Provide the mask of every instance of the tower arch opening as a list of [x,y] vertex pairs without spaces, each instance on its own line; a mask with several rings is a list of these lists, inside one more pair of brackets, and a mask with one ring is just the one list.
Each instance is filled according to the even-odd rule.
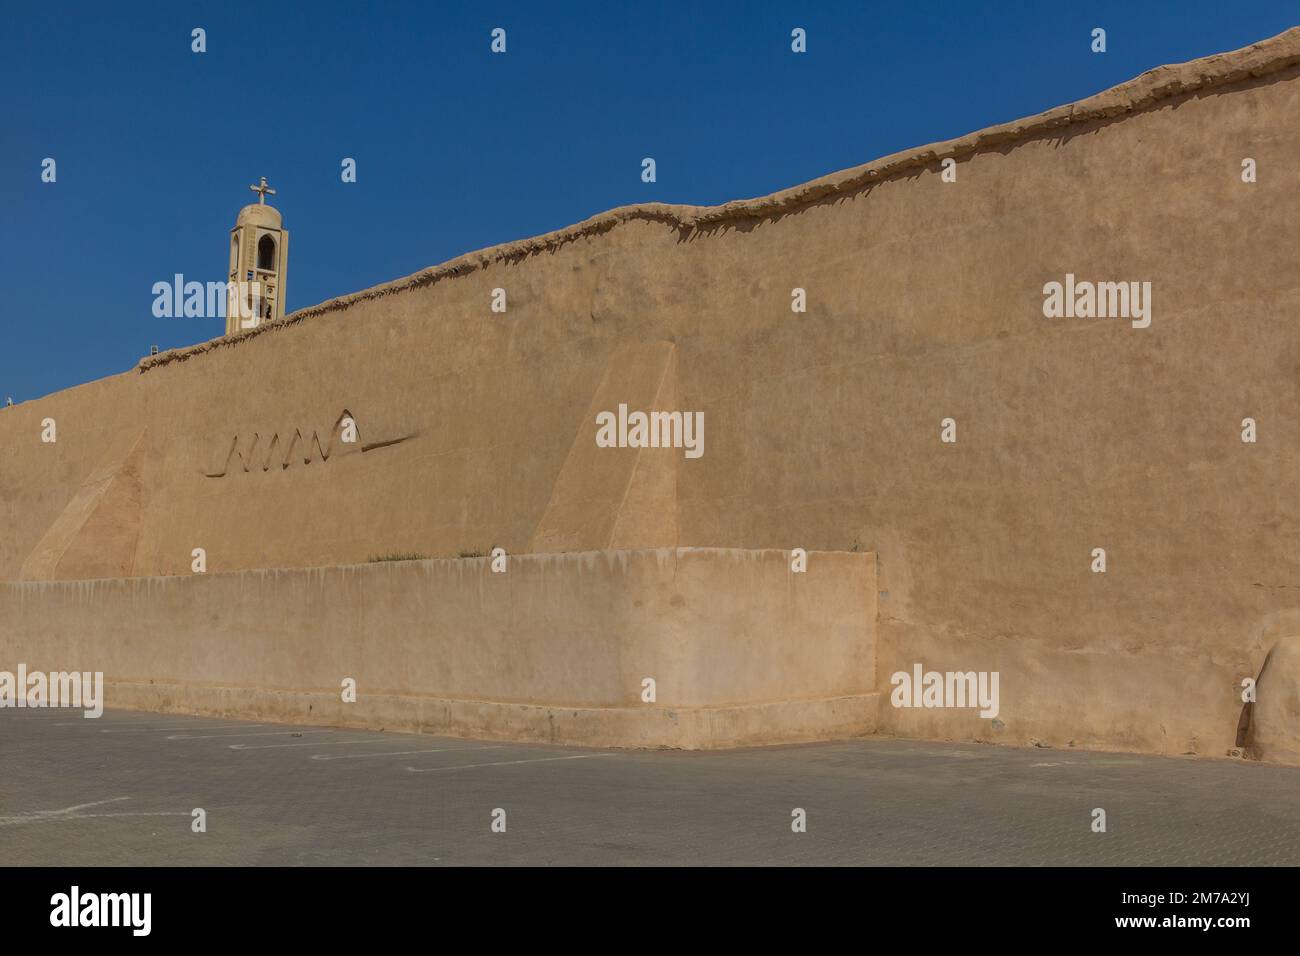
[[263,235],[257,244],[257,270],[275,271],[276,247],[274,239],[269,235]]

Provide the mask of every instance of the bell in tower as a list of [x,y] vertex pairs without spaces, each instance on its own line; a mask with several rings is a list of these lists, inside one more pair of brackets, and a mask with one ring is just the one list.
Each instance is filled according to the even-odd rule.
[[269,187],[265,177],[261,177],[259,185],[248,187],[259,195],[258,201],[241,209],[231,233],[229,279],[226,319],[226,335],[253,328],[283,316],[289,233],[283,229],[280,212],[266,203],[266,194],[275,195],[275,190]]

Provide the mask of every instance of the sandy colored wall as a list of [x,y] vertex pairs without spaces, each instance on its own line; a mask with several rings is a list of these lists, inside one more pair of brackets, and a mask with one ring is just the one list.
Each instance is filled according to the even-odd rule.
[[[659,549],[513,557],[496,573],[487,558],[390,562],[345,567],[85,581],[0,584],[0,656],[5,670],[102,671],[109,686],[105,704],[581,744],[694,747],[855,735],[875,730],[875,555],[813,552],[805,573],[793,573],[785,552],[700,549]],[[356,680],[357,701],[342,703],[342,680]],[[655,680],[655,701],[643,702],[644,678]]]
[[[159,356],[138,370],[0,412],[6,533],[0,539],[0,579],[187,574],[193,547],[206,547],[210,570],[345,564],[390,551],[452,556],[462,549],[567,550],[664,545],[873,551],[879,553],[880,683],[918,660],[933,669],[1000,670],[1005,701],[999,727],[957,711],[885,711],[885,727],[903,734],[1220,755],[1238,743],[1240,679],[1259,674],[1270,647],[1300,631],[1300,370],[1297,155],[1300,150],[1300,30],[1253,49],[1162,71],[1073,107],[862,167],[759,201],[707,210],[654,206],[619,211],[559,234],[469,256],[446,267],[299,313],[282,324],[200,350]],[[706,453],[695,461],[674,450],[591,449],[592,408],[615,399],[705,412]],[[1069,272],[1083,279],[1151,281],[1153,323],[1043,318],[1043,286]],[[360,423],[361,445],[345,447],[330,438],[345,409]],[[58,419],[58,443],[38,442],[43,417]],[[941,418],[957,420],[958,443],[939,442]],[[807,289],[808,313],[791,313],[791,288]],[[958,182],[941,181],[939,158],[957,159]],[[489,311],[494,287],[508,290],[508,313]],[[1245,416],[1258,420],[1259,442],[1239,441]],[[1107,574],[1089,572],[1095,547],[1108,550]],[[1258,183],[1241,182],[1242,158],[1257,161]]]

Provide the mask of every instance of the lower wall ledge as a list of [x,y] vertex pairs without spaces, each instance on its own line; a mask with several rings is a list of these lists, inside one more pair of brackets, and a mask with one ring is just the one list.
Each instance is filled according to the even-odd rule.
[[124,681],[108,681],[104,697],[109,708],[278,721],[295,724],[372,729],[479,739],[619,748],[713,749],[838,739],[875,733],[881,696],[877,693],[840,697],[702,707],[676,707],[664,704],[647,704],[634,707],[570,707],[535,704],[373,694],[363,694],[356,703],[343,703],[338,692],[316,692]]

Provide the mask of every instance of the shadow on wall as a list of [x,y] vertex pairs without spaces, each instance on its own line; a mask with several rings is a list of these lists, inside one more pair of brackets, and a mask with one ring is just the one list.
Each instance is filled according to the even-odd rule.
[[1238,729],[1237,744],[1250,758],[1275,762],[1300,763],[1300,634],[1292,634],[1281,639],[1269,649],[1256,681],[1256,701],[1244,703]]

